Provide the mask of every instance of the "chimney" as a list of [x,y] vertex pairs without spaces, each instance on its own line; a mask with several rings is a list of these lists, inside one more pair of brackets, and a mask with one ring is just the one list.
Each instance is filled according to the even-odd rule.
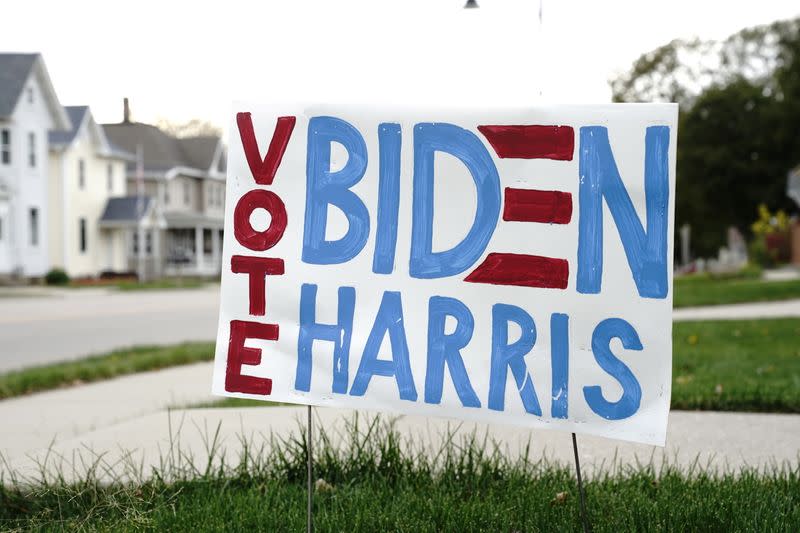
[[131,122],[130,117],[130,109],[129,100],[126,96],[123,100],[124,109],[123,112],[123,123],[127,124]]

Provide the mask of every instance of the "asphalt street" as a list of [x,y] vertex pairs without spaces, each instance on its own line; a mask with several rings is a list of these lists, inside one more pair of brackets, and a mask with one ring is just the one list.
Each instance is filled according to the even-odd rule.
[[30,290],[6,293],[0,299],[0,372],[103,353],[116,349],[138,345],[171,344],[186,341],[213,341],[216,335],[219,298],[218,284],[199,289],[124,291],[102,289]]

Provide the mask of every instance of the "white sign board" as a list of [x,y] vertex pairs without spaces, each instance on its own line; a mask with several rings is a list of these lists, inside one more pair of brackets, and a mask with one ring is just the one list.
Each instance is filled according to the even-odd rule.
[[590,434],[659,445],[664,445],[671,390],[672,273],[677,106],[624,104],[469,110],[405,110],[339,106],[314,106],[274,109],[243,102],[234,106],[230,131],[220,317],[213,384],[214,394],[283,402],[441,416]]

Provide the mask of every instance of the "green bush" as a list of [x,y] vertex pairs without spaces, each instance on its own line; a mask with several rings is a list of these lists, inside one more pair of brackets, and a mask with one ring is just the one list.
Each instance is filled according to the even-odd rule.
[[775,267],[776,262],[775,257],[770,252],[767,246],[765,238],[762,236],[755,236],[749,245],[749,253],[750,261],[755,264],[765,268]]
[[45,281],[47,285],[66,285],[69,283],[70,279],[67,273],[62,269],[58,268],[54,268],[47,272],[45,277]]

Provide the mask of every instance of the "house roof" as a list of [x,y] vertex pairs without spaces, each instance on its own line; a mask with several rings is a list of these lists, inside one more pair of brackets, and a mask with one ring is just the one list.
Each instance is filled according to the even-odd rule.
[[60,104],[56,93],[48,74],[41,55],[37,53],[22,54],[18,53],[0,53],[0,118],[8,118],[13,114],[26,82],[34,71],[46,100],[47,106],[53,120],[54,128],[66,130],[71,128],[70,119]]
[[151,198],[146,196],[128,196],[124,197],[115,197],[109,198],[106,205],[103,213],[100,219],[100,223],[114,223],[137,222],[143,218],[147,214],[150,207]]
[[72,124],[71,130],[62,130],[50,131],[48,135],[49,144],[69,145],[74,140],[82,124],[89,109],[88,106],[64,106]]
[[21,93],[39,54],[0,54],[0,118],[10,117],[13,112],[19,99]]
[[[220,141],[219,137],[209,136],[182,138],[173,137],[156,127],[148,124],[133,122],[124,122],[115,124],[104,124],[103,128],[109,141],[124,150],[136,154],[137,146],[141,146],[144,170],[150,172],[166,172],[177,167],[191,168],[204,173],[209,171],[214,160]],[[129,170],[133,170],[135,166],[135,161],[128,165]]]
[[65,106],[64,108],[72,124],[72,128],[68,130],[62,130],[50,131],[48,134],[48,140],[51,148],[61,149],[67,148],[73,143],[85,122],[88,122],[87,126],[93,139],[98,143],[98,150],[101,155],[124,160],[131,162],[135,162],[135,155],[121,148],[109,141],[103,129],[95,121],[90,110],[89,106]]
[[209,169],[213,161],[220,139],[215,136],[203,136],[199,137],[194,137],[177,139],[184,155],[185,161],[189,162],[191,167],[201,169]]

